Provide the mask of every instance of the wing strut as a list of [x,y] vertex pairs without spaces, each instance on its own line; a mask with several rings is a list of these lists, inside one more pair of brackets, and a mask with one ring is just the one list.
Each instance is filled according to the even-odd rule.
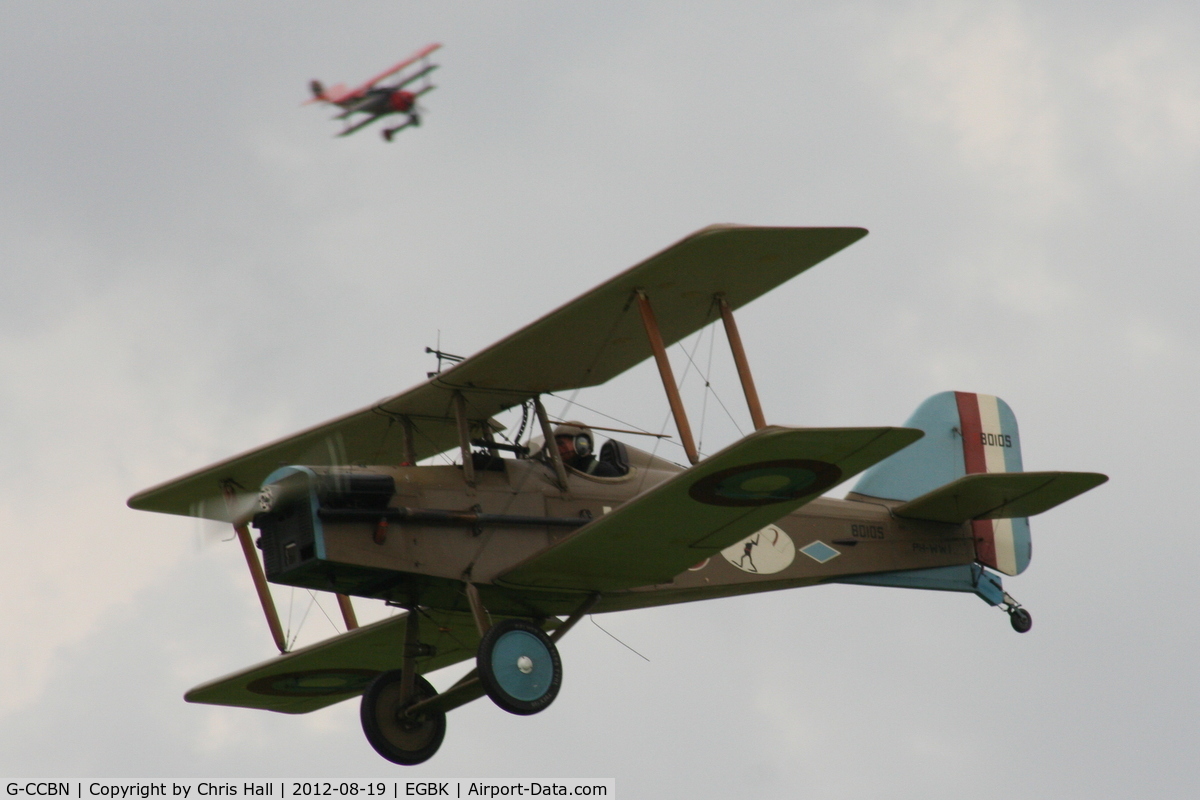
[[588,597],[550,636],[551,642],[556,642],[560,639],[585,615],[602,599],[602,595],[598,592],[593,592]]
[[[644,327],[657,364],[674,418],[685,450],[692,465],[699,463],[698,452],[694,443],[690,427],[649,299],[644,290],[638,289],[636,295]],[[723,293],[718,293],[714,298],[719,307],[729,344],[755,429],[760,430],[767,426],[739,332],[730,306]]]
[[[277,611],[250,533],[245,521],[239,521],[235,519],[233,525],[236,534],[243,551],[253,582],[275,643],[280,653],[287,653],[287,644]],[[226,506],[232,511],[234,492],[232,485],[225,484],[222,489]]]
[[663,342],[660,331],[648,298],[644,290],[638,288],[636,295],[643,324],[656,361],[673,416],[685,451],[691,464],[699,464],[699,457],[692,433]]
[[419,629],[420,621],[420,614],[417,606],[413,604],[408,607],[404,641],[404,649],[402,661],[402,674],[400,690],[400,702],[399,707],[403,708],[413,696],[417,671],[417,656],[422,655]]
[[283,630],[260,562],[254,550],[254,545],[246,523],[239,523],[234,525],[237,536],[241,545],[262,607],[275,643],[281,654],[287,652],[287,645]]
[[491,622],[487,611],[483,604],[479,594],[478,589],[474,583],[468,581],[466,584],[466,593],[469,603],[472,615],[481,639],[491,627]]
[[[234,522],[233,527],[240,544],[265,616],[275,644],[281,654],[287,654],[287,641],[261,563],[255,549],[253,539],[245,522]],[[356,630],[359,626],[350,598],[346,595],[337,593],[336,597],[347,631]],[[229,486],[224,491],[227,505],[232,501],[233,492]]]
[[554,440],[548,417],[539,396],[534,398],[535,410],[543,435],[545,450],[549,453],[560,489],[566,497],[569,490],[567,475],[562,457],[558,450],[556,441]]
[[471,449],[469,429],[469,422],[466,416],[466,403],[462,393],[456,391],[453,396],[454,404],[454,410],[456,421],[463,467],[463,474],[466,485],[473,489],[476,482],[474,466]]
[[344,594],[337,593],[336,596],[344,622],[348,631],[356,630],[359,626],[350,597]]
[[415,466],[418,460],[415,447],[415,432],[411,419],[407,414],[400,417],[402,427],[403,439],[403,447],[402,445],[403,459],[402,466]]
[[723,293],[719,293],[716,298],[723,320],[727,337],[746,399],[755,429],[760,430],[766,427],[765,419],[740,336],[730,307]]

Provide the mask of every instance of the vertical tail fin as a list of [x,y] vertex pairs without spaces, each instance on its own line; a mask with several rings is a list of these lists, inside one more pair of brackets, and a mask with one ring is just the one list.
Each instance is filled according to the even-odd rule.
[[[1023,471],[1016,419],[1008,405],[1001,399],[989,395],[955,392],[961,427],[966,474]],[[1031,539],[1028,518],[975,520],[971,521],[976,547],[976,560],[1007,575],[1018,575],[1027,567],[1031,558]]]
[[[995,396],[962,392],[943,392],[925,400],[904,425],[924,430],[925,437],[868,470],[855,486],[853,493],[876,498],[909,501],[968,474],[1023,472],[1019,433],[1015,416],[1007,403]],[[1031,537],[1027,518],[972,520],[977,562],[1009,575],[1019,574],[1028,566],[1031,556]]]

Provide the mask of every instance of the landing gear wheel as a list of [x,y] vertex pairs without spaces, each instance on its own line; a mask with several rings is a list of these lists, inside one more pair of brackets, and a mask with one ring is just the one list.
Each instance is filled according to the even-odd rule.
[[[363,695],[360,708],[361,723],[366,737],[374,749],[384,758],[396,764],[415,765],[426,761],[436,753],[442,743],[446,729],[446,716],[444,712],[432,712],[413,717],[406,716],[400,702],[402,670],[394,670],[378,675]],[[420,700],[437,696],[437,691],[422,676],[415,676],[414,696],[406,706]]]
[[1030,613],[1025,609],[1021,607],[1013,608],[1009,613],[1010,617],[1010,622],[1014,630],[1020,633],[1026,633],[1032,628],[1032,618]]
[[548,707],[558,694],[561,685],[562,671],[560,658],[555,646],[541,628],[528,622],[511,619],[495,624],[481,639],[477,660],[480,681],[487,694],[500,708],[517,715],[529,715],[537,713]]

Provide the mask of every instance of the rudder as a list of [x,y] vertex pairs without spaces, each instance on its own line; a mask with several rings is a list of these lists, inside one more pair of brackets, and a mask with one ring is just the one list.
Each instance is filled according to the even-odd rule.
[[[1019,433],[1016,418],[1008,404],[998,397],[974,393],[947,391],[930,397],[919,406],[904,426],[925,431],[925,437],[868,470],[854,487],[853,493],[875,498],[909,501],[969,474],[1023,472]],[[1008,575],[1024,572],[1031,559],[1031,537],[1027,518],[971,520],[977,561]]]

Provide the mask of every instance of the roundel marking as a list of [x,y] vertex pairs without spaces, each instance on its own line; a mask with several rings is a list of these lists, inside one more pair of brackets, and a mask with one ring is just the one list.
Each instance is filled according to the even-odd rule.
[[824,461],[792,459],[758,462],[719,471],[699,480],[690,487],[689,496],[696,501],[716,506],[760,506],[800,499],[805,496],[817,494],[837,484],[841,478],[841,468]]
[[268,676],[253,681],[246,686],[248,690],[259,694],[295,697],[308,697],[346,694],[363,692],[380,671],[363,669],[334,669],[318,669],[286,673]]

